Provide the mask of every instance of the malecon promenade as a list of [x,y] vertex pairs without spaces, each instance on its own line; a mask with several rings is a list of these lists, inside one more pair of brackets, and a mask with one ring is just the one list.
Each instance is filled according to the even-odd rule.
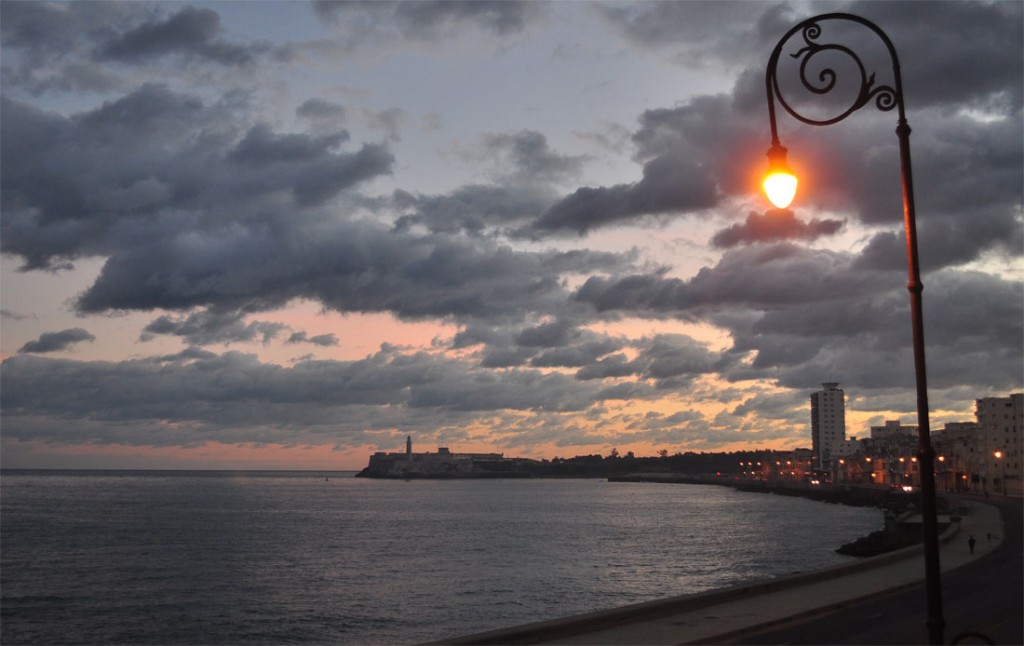
[[[842,643],[927,644],[923,590],[924,568],[920,544],[823,571],[805,573],[693,595],[684,595],[576,616],[453,638],[442,642],[449,644],[615,644]],[[1022,643],[1021,561],[1022,545],[1020,500],[951,495],[951,501],[962,514],[942,535],[940,552],[945,602],[945,642],[1015,644]],[[883,610],[864,610],[866,601],[878,600]],[[969,549],[968,538],[975,537],[974,553]]]

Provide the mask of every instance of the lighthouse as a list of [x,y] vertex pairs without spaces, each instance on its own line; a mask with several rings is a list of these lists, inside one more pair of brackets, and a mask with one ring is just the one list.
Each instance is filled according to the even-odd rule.
[[411,463],[412,459],[412,446],[411,435],[407,436],[406,449],[406,456],[407,462]]

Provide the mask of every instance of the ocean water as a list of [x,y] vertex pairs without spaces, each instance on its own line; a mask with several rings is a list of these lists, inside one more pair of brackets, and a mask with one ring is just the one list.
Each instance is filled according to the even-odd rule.
[[352,478],[350,473],[278,472],[4,472],[0,478],[0,641],[4,644],[403,644],[427,641],[832,566],[849,561],[833,549],[882,526],[881,510],[836,506],[796,498],[738,492],[726,487],[575,480],[384,481]]

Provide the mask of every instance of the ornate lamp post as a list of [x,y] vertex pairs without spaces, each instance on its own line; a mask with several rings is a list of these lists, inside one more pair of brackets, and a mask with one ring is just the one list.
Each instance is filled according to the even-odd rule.
[[[920,467],[924,554],[928,614],[926,623],[931,644],[942,644],[944,625],[942,606],[934,466],[935,453],[930,440],[921,292],[923,287],[920,277],[909,137],[911,130],[906,120],[900,68],[895,48],[885,33],[871,22],[858,16],[844,13],[828,13],[805,20],[790,29],[777,44],[770,57],[766,72],[766,87],[772,140],[769,152],[769,175],[764,185],[768,197],[777,208],[787,208],[795,195],[797,180],[786,164],[786,148],[782,147],[777,134],[775,100],[792,116],[805,124],[820,126],[834,125],[872,101],[879,111],[897,110],[898,122],[896,130],[899,146],[908,267],[918,414],[918,458]],[[845,57],[860,73],[860,87],[851,105],[837,116],[819,119],[803,115],[785,99],[778,82],[777,72],[780,56],[786,43],[798,33],[802,42],[789,54],[799,61],[799,79],[805,90],[822,97],[836,89],[837,72],[826,66],[810,79],[808,65],[818,54],[827,53],[819,61],[838,55]],[[860,57],[849,47],[822,40],[823,27],[827,24],[855,23],[873,32],[888,50],[892,65],[893,85],[876,85],[874,73],[868,73]]]

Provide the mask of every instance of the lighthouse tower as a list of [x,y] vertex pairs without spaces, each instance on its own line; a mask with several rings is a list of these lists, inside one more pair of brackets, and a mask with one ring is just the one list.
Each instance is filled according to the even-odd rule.
[[412,446],[411,435],[407,436],[406,449],[406,456],[407,462],[411,463],[412,459]]

